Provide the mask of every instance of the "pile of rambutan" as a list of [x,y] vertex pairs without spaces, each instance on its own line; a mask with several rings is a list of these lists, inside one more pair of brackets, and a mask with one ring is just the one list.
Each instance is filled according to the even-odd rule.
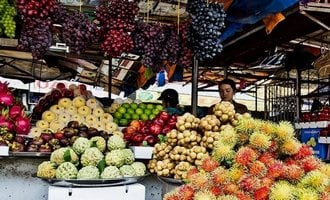
[[323,162],[313,155],[313,151],[311,147],[301,143],[296,138],[295,131],[292,125],[288,122],[275,123],[254,119],[250,117],[244,117],[239,119],[238,126],[226,128],[223,133],[214,144],[211,157],[204,159],[199,167],[188,170],[187,175],[186,184],[164,195],[164,200],[247,200],[251,199],[258,200],[330,200],[330,165]]

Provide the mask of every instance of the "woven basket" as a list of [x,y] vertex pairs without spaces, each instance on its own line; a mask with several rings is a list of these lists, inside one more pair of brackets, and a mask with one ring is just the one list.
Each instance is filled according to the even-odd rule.
[[325,77],[329,77],[330,75],[330,52],[327,52],[327,53],[318,58],[314,63],[314,68],[318,70],[319,72],[320,77],[325,78]]

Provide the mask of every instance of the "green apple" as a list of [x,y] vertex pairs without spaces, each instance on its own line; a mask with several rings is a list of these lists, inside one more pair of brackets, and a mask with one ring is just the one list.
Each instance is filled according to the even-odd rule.
[[114,123],[118,124],[119,123],[119,119],[115,118],[113,120]]
[[151,120],[155,118],[157,116],[153,114],[152,114],[150,115],[149,116],[149,120]]
[[132,114],[136,113],[135,112],[135,110],[131,108],[128,108],[127,111],[127,113]]
[[143,109],[139,108],[138,107],[135,111],[135,113],[139,115],[143,114]]
[[131,115],[133,120],[138,120],[140,118],[138,114],[135,113]]
[[117,112],[119,112],[123,114],[125,114],[127,110],[125,107],[122,107],[118,108]]
[[142,103],[141,102],[138,106],[139,108],[144,109],[146,108],[146,104]]
[[152,112],[152,114],[157,115],[160,111],[157,109],[153,109]]
[[147,109],[151,110],[155,107],[154,106],[153,104],[147,104],[146,108],[147,106]]
[[117,111],[118,112],[116,112],[113,114],[114,118],[119,120],[120,119],[122,118],[123,114]]
[[144,110],[144,114],[145,114],[149,116],[151,113],[152,115],[152,110],[146,109]]
[[135,110],[138,108],[138,104],[136,103],[131,103],[130,105],[130,109],[131,107],[134,111]]
[[149,119],[148,115],[146,114],[141,114],[140,116],[141,120],[144,120],[145,121]]
[[130,104],[128,103],[124,103],[120,105],[122,106],[120,107],[129,108],[130,108]]
[[156,107],[156,109],[160,111],[164,110],[163,106],[161,104],[157,104]]
[[128,120],[130,120],[132,118],[131,114],[127,113],[126,112],[123,116],[123,118],[124,118]]
[[122,126],[127,126],[128,122],[128,120],[123,118],[119,120],[119,125]]

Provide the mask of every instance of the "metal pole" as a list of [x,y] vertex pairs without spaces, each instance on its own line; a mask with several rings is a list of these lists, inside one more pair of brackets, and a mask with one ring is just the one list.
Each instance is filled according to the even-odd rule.
[[197,96],[198,96],[197,92],[198,88],[198,61],[196,57],[197,56],[194,56],[194,60],[192,74],[192,97],[191,102],[192,110],[192,114],[196,116],[197,114],[197,108],[198,102]]
[[255,111],[257,112],[258,111],[257,107],[258,103],[257,100],[258,102],[258,93],[257,95],[258,90],[258,86],[256,84],[255,91],[256,91],[255,96]]
[[296,85],[297,94],[296,99],[297,99],[296,103],[297,101],[296,117],[296,122],[299,122],[301,111],[301,72],[298,68],[297,70]]
[[224,79],[227,79],[228,77],[228,66],[225,66],[224,69]]
[[264,119],[268,119],[267,112],[268,114],[267,102],[268,104],[268,97],[267,99],[268,90],[267,85],[264,85]]
[[113,57],[109,56],[109,63],[108,68],[109,66],[108,71],[108,96],[109,100],[111,100],[111,96],[112,82],[112,58]]

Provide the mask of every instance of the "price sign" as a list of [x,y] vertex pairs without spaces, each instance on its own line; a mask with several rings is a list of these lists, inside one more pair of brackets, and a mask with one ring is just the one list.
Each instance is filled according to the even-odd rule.
[[0,156],[9,156],[9,147],[7,146],[0,146]]

